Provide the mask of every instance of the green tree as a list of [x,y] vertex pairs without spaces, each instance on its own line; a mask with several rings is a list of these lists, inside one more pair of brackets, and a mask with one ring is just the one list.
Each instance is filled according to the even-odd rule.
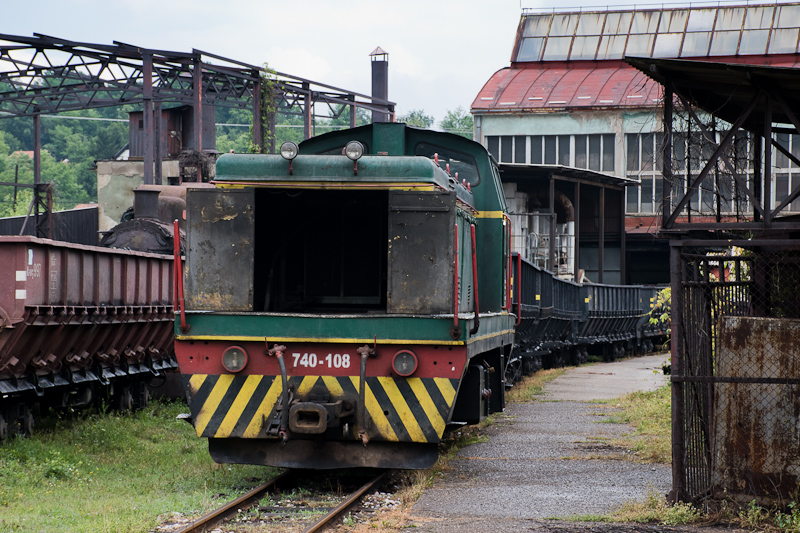
[[435,120],[433,116],[427,115],[425,114],[424,110],[411,110],[408,114],[399,116],[396,119],[397,122],[403,122],[409,125],[428,129],[433,125]]
[[439,124],[442,130],[460,135],[473,140],[473,118],[471,114],[460,106],[453,110],[448,110],[444,118]]

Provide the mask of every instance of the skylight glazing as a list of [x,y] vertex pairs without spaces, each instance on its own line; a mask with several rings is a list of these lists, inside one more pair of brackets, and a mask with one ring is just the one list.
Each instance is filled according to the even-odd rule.
[[672,57],[679,58],[797,53],[800,40],[800,2],[792,4],[674,8],[676,9],[601,12],[533,13],[523,15],[521,22],[522,27],[514,58],[514,62],[621,59],[627,56]]

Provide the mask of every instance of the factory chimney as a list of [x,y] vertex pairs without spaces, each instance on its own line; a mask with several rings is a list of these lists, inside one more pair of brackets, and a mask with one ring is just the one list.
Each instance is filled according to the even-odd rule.
[[[372,91],[373,103],[384,103],[388,101],[388,53],[379,47],[369,54],[372,59]],[[389,122],[389,112],[372,111],[372,122]]]

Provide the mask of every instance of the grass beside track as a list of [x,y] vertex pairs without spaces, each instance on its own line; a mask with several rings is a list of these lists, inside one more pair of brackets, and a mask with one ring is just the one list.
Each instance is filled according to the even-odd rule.
[[209,457],[206,440],[197,438],[191,425],[174,418],[187,410],[185,404],[157,401],[142,411],[125,414],[96,414],[74,419],[42,418],[33,438],[15,438],[0,446],[0,531],[63,533],[91,532],[122,532],[129,533],[150,531],[175,512],[199,515],[240,494],[278,473],[276,469],[244,465],[216,465]]

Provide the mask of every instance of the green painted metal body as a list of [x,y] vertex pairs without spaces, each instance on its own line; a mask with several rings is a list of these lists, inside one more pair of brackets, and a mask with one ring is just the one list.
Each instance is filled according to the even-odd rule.
[[[217,162],[215,188],[187,192],[186,330],[176,318],[176,353],[183,372],[191,375],[192,415],[200,436],[213,437],[217,460],[281,465],[311,464],[309,456],[287,458],[272,446],[280,434],[295,443],[326,442],[329,452],[341,443],[395,441],[399,447],[437,442],[449,421],[473,422],[504,407],[504,362],[513,345],[515,316],[505,308],[508,263],[506,209],[498,172],[487,151],[479,144],[454,135],[411,128],[401,124],[377,124],[316,137],[301,144],[299,155],[291,162],[277,155],[223,154]],[[394,356],[409,349],[419,366],[406,375],[394,366]],[[226,349],[248,353],[244,370],[223,366]],[[354,163],[341,150],[352,139],[363,143],[367,153]],[[286,350],[292,366],[282,369],[264,349]],[[349,455],[324,461],[324,467],[359,465]],[[332,363],[317,365],[317,355],[330,352]],[[400,467],[419,468],[421,463],[409,460]],[[301,352],[314,360],[306,369]],[[290,384],[275,387],[288,375]]]
[[[476,224],[478,292],[482,317],[477,336],[492,336],[513,329],[514,317],[504,313],[506,253],[505,203],[497,170],[484,147],[463,137],[409,127],[393,123],[377,123],[372,125],[326,134],[307,140],[300,145],[300,154],[290,163],[279,156],[255,154],[223,154],[217,162],[216,181],[218,187],[265,187],[293,189],[405,188],[410,191],[424,187],[456,192],[460,203],[455,219],[459,229],[459,314],[468,315],[459,320],[461,333],[458,342],[468,342],[468,331],[474,326],[469,299],[473,297],[470,223]],[[452,342],[453,317],[343,314],[339,316],[332,314],[259,313],[249,304],[232,309],[205,306],[199,315],[190,305],[187,309],[192,336],[220,336],[296,338],[367,339],[377,336],[387,339]],[[442,153],[444,160],[453,161],[454,167],[461,161],[470,161],[476,170],[463,169],[468,176],[470,190],[454,185],[454,179],[445,172],[443,162],[434,163],[431,152]],[[364,145],[367,153],[356,163],[341,155],[344,144],[355,139]],[[452,286],[441,289],[452,291]]]

